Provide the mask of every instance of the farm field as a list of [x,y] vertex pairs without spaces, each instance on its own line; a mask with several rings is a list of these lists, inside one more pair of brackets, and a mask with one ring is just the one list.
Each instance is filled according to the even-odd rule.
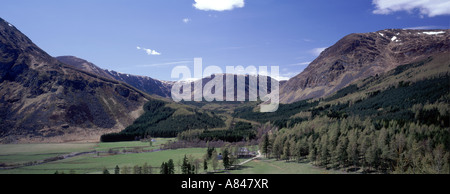
[[321,168],[316,167],[309,163],[287,162],[279,160],[263,158],[258,158],[247,163],[243,165],[237,170],[230,171],[233,174],[341,174],[346,172],[335,170],[328,170]]
[[[104,143],[70,143],[48,144],[14,144],[0,145],[0,174],[52,174],[58,171],[58,173],[95,174],[101,174],[105,167],[110,173],[114,173],[114,169],[118,164],[119,168],[128,167],[131,169],[136,165],[142,166],[146,163],[153,168],[153,174],[159,174],[159,168],[163,162],[173,159],[176,166],[181,163],[182,159],[185,155],[195,159],[202,159],[206,151],[206,148],[187,148],[172,150],[160,150],[160,145],[176,140],[173,138],[156,138],[150,147],[150,142],[142,142],[138,141],[126,142]],[[287,162],[274,160],[274,159],[259,158],[243,165],[237,170],[232,170],[228,171],[218,170],[217,173],[246,174],[327,174],[344,173],[340,171],[328,170],[315,167],[308,163]],[[81,152],[81,154],[54,161],[41,162],[49,158],[72,154]],[[175,173],[181,173],[179,167],[175,167]],[[210,163],[208,166],[208,172],[212,172],[212,167]],[[218,169],[224,168],[220,160]],[[204,173],[203,167],[197,172]],[[11,165],[15,168],[8,169]],[[34,165],[29,165],[34,162]]]
[[108,169],[110,173],[114,173],[114,168],[117,164],[120,168],[127,166],[131,168],[136,165],[142,166],[145,163],[153,167],[158,167],[153,170],[153,174],[159,174],[159,168],[162,162],[166,162],[170,159],[174,159],[175,163],[183,158],[185,154],[200,158],[204,153],[204,149],[200,148],[186,148],[188,149],[168,150],[155,152],[122,154],[107,156],[97,156],[94,154],[89,154],[71,158],[39,165],[23,167],[10,170],[2,170],[0,173],[17,174],[51,174],[57,171],[60,172],[68,173],[72,170],[77,174],[101,174],[103,169],[104,168]]
[[[135,165],[143,165],[145,162],[154,167],[159,167],[163,161],[167,162],[167,160],[172,159],[176,162],[180,158],[184,157],[184,154],[201,157],[204,153],[204,149],[199,148],[159,151],[160,145],[175,140],[172,138],[156,138],[152,145],[148,142],[135,141],[131,142],[103,143],[75,143],[45,144],[14,144],[0,145],[0,162],[2,169],[0,169],[0,174],[51,174],[57,171],[66,173],[72,170],[76,173],[84,174],[85,173],[101,173],[104,167],[113,172],[115,165],[132,167]],[[49,158],[67,155],[78,153],[85,153],[60,160],[52,161],[36,165],[28,165],[31,163],[39,163]],[[110,152],[122,152],[126,150],[126,153],[115,154]],[[18,167],[11,169],[5,169],[10,166]],[[26,166],[22,165],[28,163]]]
[[98,146],[97,143],[50,143],[46,144],[0,144],[0,164],[14,164],[30,162],[42,160],[53,157],[74,152],[82,152],[94,150]]

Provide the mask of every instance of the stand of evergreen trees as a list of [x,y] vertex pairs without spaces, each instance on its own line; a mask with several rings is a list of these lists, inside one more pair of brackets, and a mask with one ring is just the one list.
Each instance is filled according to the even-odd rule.
[[[234,117],[239,118],[256,121],[262,123],[269,122],[280,128],[292,128],[294,125],[318,116],[326,116],[339,119],[351,116],[358,116],[364,118],[369,117],[375,121],[383,120],[386,122],[393,120],[403,124],[413,121],[417,121],[422,124],[432,125],[438,125],[441,127],[448,127],[450,124],[450,114],[441,108],[437,107],[430,109],[424,109],[419,112],[411,110],[413,106],[440,103],[449,104],[448,94],[450,93],[450,75],[443,74],[438,76],[418,81],[414,83],[399,81],[396,86],[392,86],[387,89],[367,92],[365,97],[354,102],[345,101],[332,104],[320,105],[323,103],[329,102],[336,99],[341,98],[358,91],[360,89],[364,89],[365,85],[358,87],[355,85],[348,86],[340,90],[335,94],[324,99],[319,99],[314,101],[306,100],[296,102],[289,104],[280,104],[279,108],[276,112],[268,113],[253,112],[253,106],[244,106],[235,110]],[[307,112],[311,114],[307,118],[297,117],[293,116],[301,112]],[[372,82],[376,82],[378,78],[367,78],[372,80]],[[403,65],[397,68],[403,69]],[[379,129],[381,126],[375,126]]]
[[396,120],[391,121],[380,129],[376,128],[374,123],[369,119],[362,120],[358,117],[352,117],[341,119],[331,118],[324,116],[296,125],[292,128],[287,128],[263,137],[260,145],[262,152],[267,156],[282,160],[309,161],[318,166],[329,168],[345,168],[350,171],[357,170],[364,172],[404,173],[450,173],[450,130],[439,126],[413,123],[399,124]]
[[[310,161],[315,165],[330,168],[346,169],[350,171],[367,172],[402,173],[450,173],[450,77],[448,73],[443,73],[435,76],[416,81],[414,83],[402,81],[384,89],[368,92],[357,101],[346,101],[344,97],[364,89],[365,85],[351,85],[339,91],[332,96],[312,102],[307,100],[293,103],[291,107],[296,107],[298,111],[291,111],[289,107],[281,106],[276,115],[272,113],[262,113],[254,112],[246,107],[241,108],[242,112],[237,112],[236,116],[251,120],[268,121],[282,129],[270,134],[266,133],[260,140],[261,151],[267,156],[282,160]],[[395,68],[394,73],[405,71],[410,66],[406,65]],[[334,104],[328,103],[337,99],[344,99]],[[375,83],[379,77],[369,78]],[[364,83],[370,85],[371,81]]]
[[170,160],[167,162],[163,162],[160,169],[160,174],[175,174],[175,167],[172,159],[168,159]]
[[178,133],[191,129],[203,129],[221,127],[226,126],[223,120],[214,114],[210,114],[194,109],[190,110],[193,114],[183,115],[174,115],[176,110],[167,106],[166,107],[167,102],[156,100],[151,100],[144,105],[145,113],[135,120],[133,124],[118,133],[103,134],[100,139],[103,142],[130,141],[138,140],[146,136],[159,137],[176,137]]
[[256,129],[251,123],[239,121],[228,129],[224,130],[204,130],[200,129],[194,130],[190,130],[179,133],[177,137],[179,140],[192,141],[217,141],[234,142],[238,142],[244,140],[251,140],[256,138]]

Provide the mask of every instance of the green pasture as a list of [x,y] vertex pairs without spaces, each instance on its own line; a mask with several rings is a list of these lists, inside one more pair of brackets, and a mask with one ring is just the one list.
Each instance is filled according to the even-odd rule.
[[230,171],[231,173],[236,174],[341,174],[346,172],[334,170],[327,170],[323,168],[316,167],[309,163],[300,163],[292,161],[288,162],[279,160],[262,158],[258,158],[247,163],[243,165],[236,170]]
[[[126,142],[104,143],[69,143],[47,144],[14,144],[0,145],[0,167],[4,167],[10,165],[29,163],[36,161],[41,161],[53,157],[73,153],[97,151],[93,153],[80,155],[64,159],[31,166],[22,166],[11,169],[0,168],[0,174],[52,174],[57,171],[66,173],[73,172],[77,174],[101,174],[104,168],[108,169],[110,173],[114,173],[114,169],[117,164],[121,169],[125,166],[130,167],[131,171],[135,165],[143,166],[145,162],[149,166],[153,166],[153,174],[159,174],[159,168],[163,162],[173,159],[175,166],[176,173],[180,173],[179,165],[185,155],[194,159],[202,159],[206,152],[206,148],[188,148],[172,150],[159,150],[161,144],[176,140],[173,138],[156,138],[154,142],[143,142],[138,141]],[[327,174],[344,173],[340,171],[328,170],[315,167],[309,163],[303,163],[279,161],[272,159],[259,158],[243,165],[239,169],[227,171],[219,170],[223,168],[221,160],[218,165],[218,172],[224,173],[241,174]],[[212,164],[208,163],[208,172],[212,171]],[[203,173],[203,167],[197,171]],[[132,153],[132,151],[139,151],[139,153]],[[154,152],[144,152],[152,150]]]

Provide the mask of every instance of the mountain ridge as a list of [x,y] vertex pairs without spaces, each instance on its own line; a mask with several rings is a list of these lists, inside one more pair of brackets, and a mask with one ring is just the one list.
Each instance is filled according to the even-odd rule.
[[80,70],[86,71],[91,73],[111,79],[119,81],[124,82],[148,94],[153,95],[153,94],[164,97],[170,97],[170,92],[171,82],[163,81],[158,80],[147,76],[136,75],[121,73],[113,70],[109,70],[103,69],[88,61],[74,56],[59,56],[55,58],[64,63],[72,66]]
[[398,66],[420,60],[436,54],[442,53],[450,49],[450,30],[410,30],[390,29],[367,33],[354,33],[346,36],[341,39],[332,46],[326,49],[301,73],[288,80],[281,89],[281,95],[280,99],[282,103],[288,103],[310,98],[318,98],[327,96],[346,86],[354,81],[386,72]]
[[82,71],[60,62],[35,45],[28,37],[0,17],[0,96],[0,139],[1,143],[25,142],[53,142],[76,141],[98,141],[99,136],[107,132],[119,131],[130,124],[144,112],[141,108],[150,96],[124,83],[96,75],[88,72]]

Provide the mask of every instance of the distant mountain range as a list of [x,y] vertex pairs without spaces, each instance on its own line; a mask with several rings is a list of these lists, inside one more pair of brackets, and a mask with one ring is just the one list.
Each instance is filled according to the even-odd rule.
[[147,94],[127,84],[108,77],[100,76],[95,72],[83,71],[65,64],[50,56],[12,25],[0,18],[0,133],[0,140],[5,143],[18,141],[35,142],[43,142],[50,141],[55,142],[85,140],[97,140],[103,133],[121,130],[130,124],[143,113],[142,107],[151,97]]
[[171,93],[170,89],[173,82],[167,81],[162,81],[158,80],[145,76],[141,76],[122,73],[117,72],[103,69],[99,67],[94,64],[82,59],[72,56],[61,56],[55,58],[63,63],[70,65],[80,70],[86,71],[96,75],[115,80],[124,82],[138,89],[151,95],[156,95],[164,97],[170,97],[170,93]]
[[[233,120],[232,114],[238,117],[240,109],[227,109],[222,111],[221,115],[214,113],[214,107],[202,110],[202,105],[176,103],[171,101],[171,88],[175,82],[163,81],[144,76],[132,75],[103,69],[85,60],[72,56],[51,57],[11,24],[0,18],[0,143],[28,142],[98,141],[101,135],[109,133],[108,138],[132,138],[137,134],[146,134],[166,136],[172,136],[181,131],[198,128],[227,128]],[[408,84],[418,83],[418,87],[424,85],[423,81],[429,76],[437,83],[446,77],[440,74],[448,73],[450,57],[450,30],[395,30],[391,29],[371,33],[351,34],[345,37],[324,51],[301,73],[286,82],[280,82],[269,78],[268,85],[278,82],[280,86],[280,102],[288,105],[280,106],[282,110],[274,115],[282,124],[301,111],[294,102],[307,99],[325,98],[320,105],[345,103],[352,104],[370,98],[390,89]],[[257,79],[252,79],[251,75],[244,75],[246,99],[248,99],[249,85],[258,83]],[[254,116],[253,108],[244,107],[245,119],[256,120],[261,119],[259,115]],[[217,76],[224,76],[224,87],[227,74],[219,74],[202,79],[202,87]],[[217,106],[228,107],[227,103],[218,103]],[[190,92],[195,93],[203,91],[197,88]],[[385,111],[386,107],[381,106],[376,110]],[[234,82],[235,100],[237,82]],[[303,114],[313,114],[305,109]],[[244,105],[237,103],[233,107]],[[311,103],[312,107],[319,106]]]

